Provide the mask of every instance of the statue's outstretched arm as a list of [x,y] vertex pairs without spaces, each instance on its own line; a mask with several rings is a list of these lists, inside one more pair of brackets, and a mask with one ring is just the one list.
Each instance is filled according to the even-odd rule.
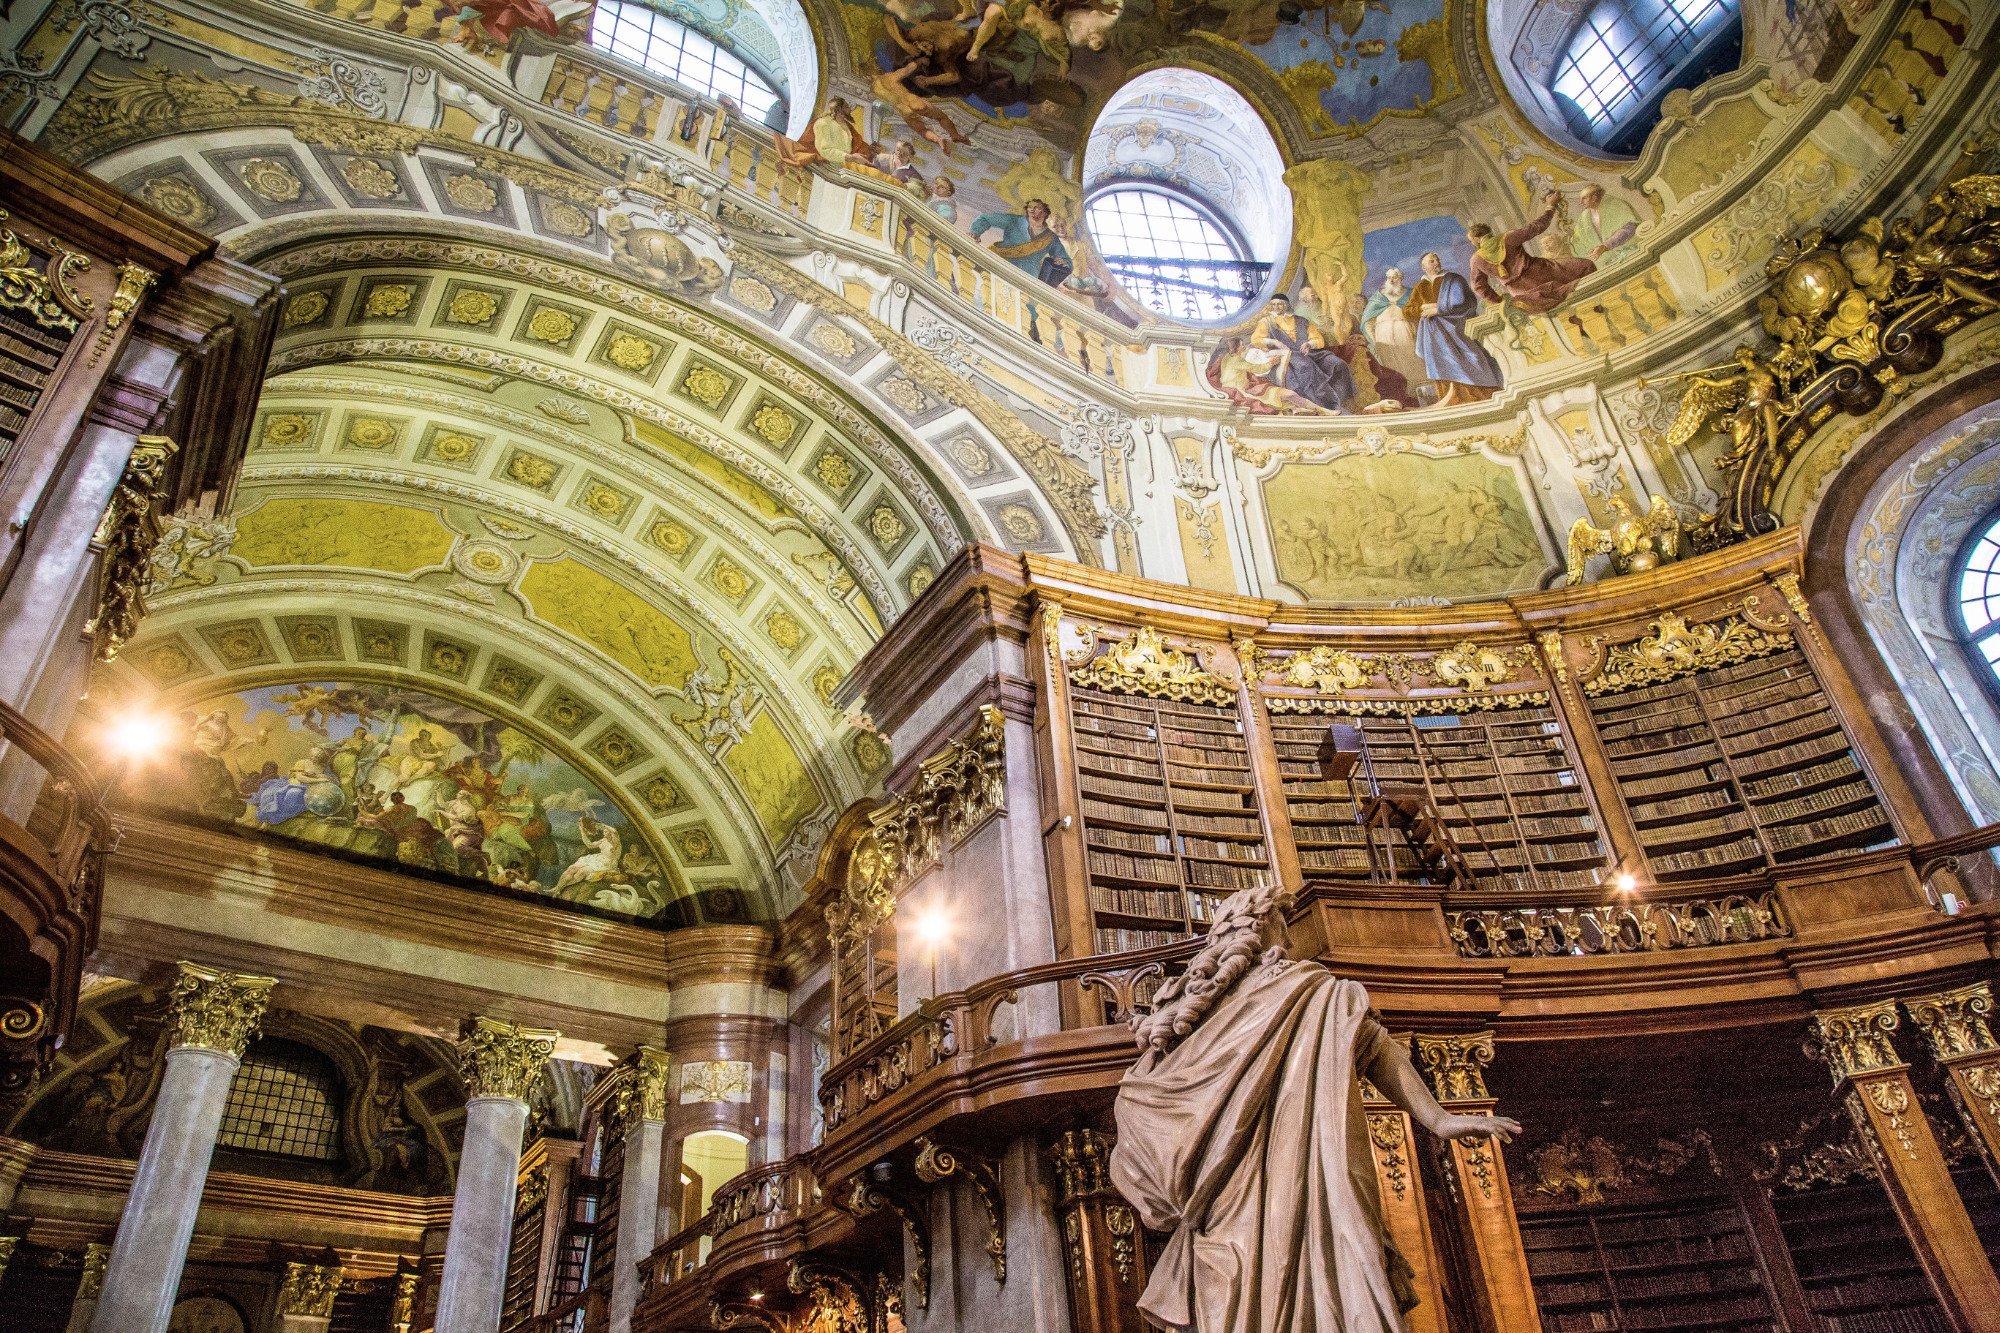
[[1401,1044],[1394,1041],[1380,1041],[1375,1059],[1364,1072],[1389,1101],[1407,1113],[1420,1125],[1435,1136],[1445,1139],[1491,1136],[1505,1144],[1522,1131],[1522,1126],[1511,1118],[1494,1115],[1469,1115],[1449,1113],[1436,1101]]

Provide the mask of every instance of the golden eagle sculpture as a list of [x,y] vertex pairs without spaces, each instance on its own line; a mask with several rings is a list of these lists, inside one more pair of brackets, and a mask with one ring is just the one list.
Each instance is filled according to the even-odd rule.
[[1655,495],[1643,515],[1621,496],[1612,496],[1608,502],[1614,516],[1608,527],[1596,527],[1587,517],[1576,520],[1569,533],[1567,563],[1569,584],[1581,583],[1589,560],[1600,553],[1610,555],[1614,571],[1620,575],[1647,571],[1677,557],[1680,545],[1680,520],[1669,501]]

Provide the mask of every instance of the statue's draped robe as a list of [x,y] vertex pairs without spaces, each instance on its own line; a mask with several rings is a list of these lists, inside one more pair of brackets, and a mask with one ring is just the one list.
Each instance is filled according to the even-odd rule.
[[1145,1054],[1122,1082],[1115,1110],[1119,1138],[1111,1162],[1112,1181],[1150,1229],[1171,1233],[1139,1307],[1169,1328],[1215,1333],[1395,1333],[1403,1328],[1400,1312],[1415,1303],[1407,1263],[1387,1239],[1358,1081],[1389,1038],[1370,1012],[1365,989],[1308,961],[1257,969],[1240,981],[1184,1040],[1165,1054]]

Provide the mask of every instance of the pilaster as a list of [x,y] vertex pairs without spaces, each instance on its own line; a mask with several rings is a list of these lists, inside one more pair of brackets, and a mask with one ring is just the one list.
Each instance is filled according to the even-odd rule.
[[1412,1283],[1420,1304],[1405,1313],[1405,1333],[1447,1333],[1442,1288],[1411,1118],[1363,1080],[1363,1104],[1380,1195],[1383,1219],[1389,1238],[1412,1268]]
[[1991,1330],[2000,1307],[2000,1285],[1956,1188],[1910,1077],[1891,1039],[1899,1024],[1895,1000],[1819,1011],[1814,1016],[1819,1052],[1831,1070],[1840,1097],[1877,1169],[1908,1239],[1951,1327],[1963,1333]]
[[1111,1185],[1108,1169],[1115,1136],[1089,1129],[1076,1129],[1058,1136],[1048,1149],[1058,1182],[1057,1210],[1065,1254],[1075,1333],[1143,1333],[1147,1326],[1138,1312],[1137,1301],[1147,1282],[1146,1259],[1136,1213]]
[[1995,1000],[1989,983],[1981,982],[1953,990],[1904,1000],[1905,1007],[1940,1068],[1945,1072],[1952,1100],[1969,1133],[1981,1147],[1989,1169],[2000,1181],[2000,1047],[1990,1025]]
[[75,1295],[66,1329],[70,1333],[80,1333],[89,1328],[102,1293],[112,1248],[108,1243],[91,1243],[86,1247],[81,1278]]
[[[1471,1301],[1482,1333],[1541,1333],[1541,1321],[1500,1145],[1490,1137],[1448,1142],[1444,1158],[1452,1210],[1461,1233],[1468,1262]],[[1485,1085],[1483,1071],[1495,1054],[1491,1031],[1466,1035],[1414,1036],[1414,1042],[1421,1066],[1439,1103],[1456,1114],[1491,1114],[1497,1104]]]

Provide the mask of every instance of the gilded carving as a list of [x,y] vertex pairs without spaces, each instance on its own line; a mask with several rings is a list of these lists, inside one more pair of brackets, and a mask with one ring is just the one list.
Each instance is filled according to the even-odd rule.
[[853,927],[864,932],[893,909],[893,891],[935,862],[944,846],[956,845],[1005,804],[1005,719],[996,707],[983,705],[974,730],[923,761],[912,785],[870,815],[870,836],[857,852],[846,895],[861,912]]
[[997,1162],[946,1148],[927,1135],[916,1141],[917,1154],[912,1167],[918,1179],[927,1184],[936,1184],[954,1176],[962,1177],[970,1181],[981,1203],[987,1222],[988,1237],[985,1248],[993,1263],[996,1282],[1005,1283],[1007,1275],[1007,1246],[1004,1221],[1004,1199]]
[[1582,582],[1589,561],[1599,554],[1610,555],[1613,571],[1618,575],[1646,572],[1678,557],[1680,546],[1680,520],[1670,501],[1654,495],[1646,512],[1642,514],[1620,495],[1612,495],[1606,502],[1613,515],[1610,525],[1600,529],[1587,518],[1578,518],[1570,530],[1567,548],[1567,583],[1574,585]]
[[291,1261],[287,1266],[278,1301],[279,1316],[299,1316],[324,1319],[330,1317],[342,1278],[342,1268],[338,1265],[318,1265]]
[[1984,981],[1954,990],[1905,1000],[1904,1005],[1935,1056],[1941,1061],[2000,1049],[1991,1028],[1994,999],[1990,985]]
[[1088,1198],[1103,1196],[1113,1192],[1108,1173],[1114,1138],[1089,1128],[1064,1132],[1050,1144],[1049,1155],[1056,1170],[1063,1204],[1069,1205]]
[[0,1236],[0,1277],[4,1277],[5,1272],[19,1243],[22,1238],[18,1236]]
[[1771,581],[1800,623],[1811,626],[1814,622],[1810,606],[1801,589],[1799,576],[1792,573],[1782,573],[1772,577]]
[[181,961],[170,989],[166,1008],[171,1048],[196,1048],[222,1052],[239,1058],[248,1042],[256,1035],[271,992],[276,983],[274,978],[228,972]]
[[1699,1156],[1713,1156],[1707,1134],[1696,1130],[1687,1140],[1659,1139],[1652,1154],[1636,1153],[1613,1145],[1600,1136],[1569,1129],[1558,1139],[1528,1153],[1529,1193],[1561,1199],[1585,1206],[1603,1202],[1607,1194],[1627,1188],[1645,1179],[1676,1174]]
[[1367,1118],[1371,1143],[1380,1176],[1399,1203],[1405,1200],[1410,1186],[1409,1161],[1407,1156],[1408,1136],[1403,1115],[1399,1112],[1368,1112]]
[[[56,280],[58,260],[52,258],[46,272],[34,267],[32,252],[10,227],[0,226],[0,309],[19,310],[41,327],[66,331],[75,331],[79,322],[59,298]],[[0,224],[10,216],[0,208]]]
[[380,200],[393,200],[403,195],[401,182],[395,171],[383,162],[372,158],[357,157],[348,159],[341,166],[341,174],[348,185],[365,198]]
[[167,466],[179,449],[171,438],[147,435],[139,438],[93,538],[101,553],[97,605],[86,630],[92,637],[97,661],[110,662],[136,631],[145,612],[145,594],[154,581],[153,559],[162,537],[159,506]]
[[468,212],[484,214],[494,211],[498,204],[498,195],[490,183],[480,177],[467,173],[453,173],[444,177],[444,192],[451,203]]
[[82,1275],[76,1294],[76,1300],[96,1300],[101,1294],[111,1252],[111,1245],[104,1243],[93,1242],[87,1245],[85,1250]]
[[370,318],[396,318],[407,312],[414,301],[415,289],[413,285],[405,283],[378,283],[370,289],[364,301],[363,314]]
[[1898,1146],[1906,1156],[1915,1159],[1918,1154],[1918,1146],[1909,1117],[1911,1105],[1908,1087],[1899,1077],[1867,1081],[1857,1085],[1871,1106],[1886,1119]]
[[1531,658],[1531,650],[1520,650],[1504,655],[1493,647],[1465,640],[1433,658],[1430,665],[1432,675],[1441,685],[1462,687],[1477,693],[1513,679],[1518,669]]
[[566,312],[550,306],[538,307],[526,325],[526,334],[535,340],[553,345],[566,345],[574,336],[578,327],[576,318]]
[[453,297],[446,311],[446,318],[451,323],[469,326],[482,326],[491,320],[498,311],[498,299],[486,291],[468,288],[459,290]]
[[237,165],[237,174],[247,188],[259,197],[271,203],[291,203],[301,199],[305,189],[304,184],[294,170],[285,162],[266,158],[252,158]]
[[1373,672],[1366,667],[1362,658],[1354,653],[1322,645],[1293,655],[1286,660],[1280,678],[1285,684],[1332,694],[1362,688],[1373,678]]
[[797,420],[782,407],[767,403],[759,408],[751,418],[752,429],[769,444],[784,445],[792,439],[797,429]]
[[1137,1253],[1137,1221],[1135,1211],[1122,1201],[1106,1204],[1104,1215],[1105,1227],[1110,1239],[1114,1269],[1120,1284],[1129,1285],[1133,1279]]
[[[1715,622],[1690,625],[1682,614],[1665,610],[1653,624],[1654,633],[1629,644],[1612,646],[1595,671],[1583,679],[1585,693],[1596,696],[1674,679],[1768,655],[1792,644],[1790,633],[1759,629],[1743,618],[1731,616]],[[1602,639],[1594,636],[1587,642],[1594,654],[1602,645]],[[1751,609],[1746,598],[1745,615]]]
[[1752,1169],[1752,1177],[1764,1185],[1775,1184],[1790,1190],[1804,1190],[1823,1185],[1837,1185],[1876,1175],[1876,1167],[1857,1131],[1838,1107],[1803,1121],[1795,1133],[1783,1140],[1766,1141],[1758,1145],[1759,1164]]
[[1819,1051],[1831,1069],[1836,1083],[1859,1075],[1903,1067],[1890,1037],[1899,1025],[1895,1002],[1890,1000],[1818,1012],[1813,1016]]
[[711,410],[716,409],[728,395],[731,386],[730,379],[714,368],[704,365],[696,365],[688,370],[681,382],[680,389],[687,395]]
[[614,1116],[628,1128],[641,1121],[664,1121],[667,1113],[668,1087],[671,1059],[665,1050],[642,1046],[620,1067],[621,1084],[615,1095]]
[[116,331],[132,313],[156,280],[155,274],[139,265],[128,262],[120,264],[117,270],[117,283],[109,302],[105,318],[105,329]]
[[1561,634],[1554,630],[1546,630],[1539,634],[1537,640],[1552,677],[1560,685],[1568,682],[1568,672]]
[[635,373],[640,373],[651,367],[661,349],[658,344],[634,335],[621,333],[613,337],[606,346],[605,353],[606,359],[620,368]]
[[1482,1071],[1493,1059],[1494,1041],[1491,1031],[1468,1035],[1414,1036],[1413,1044],[1439,1102],[1485,1100],[1489,1097]]
[[1144,625],[1085,664],[1071,669],[1070,679],[1080,686],[1193,702],[1227,704],[1235,701],[1236,691],[1200,667],[1191,654],[1165,644],[1157,630]]
[[553,1030],[526,1028],[482,1016],[467,1021],[457,1046],[461,1072],[467,1087],[468,1098],[499,1097],[525,1101],[543,1074],[558,1033]]

